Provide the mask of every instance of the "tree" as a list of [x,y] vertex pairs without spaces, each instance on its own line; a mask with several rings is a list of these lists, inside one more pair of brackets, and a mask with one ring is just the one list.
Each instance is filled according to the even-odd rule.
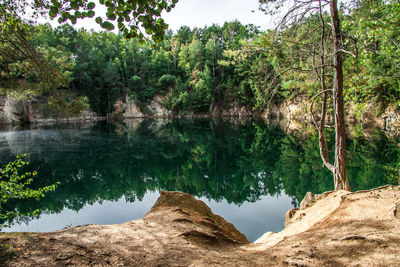
[[[312,53],[313,59],[313,66],[312,71],[315,71],[321,86],[321,91],[313,98],[312,107],[316,97],[322,96],[322,108],[319,122],[315,122],[319,134],[320,154],[324,164],[333,174],[334,180],[335,190],[350,190],[346,169],[346,154],[345,131],[344,105],[343,96],[343,36],[341,30],[340,20],[337,0],[324,1],[320,0],[310,0],[306,1],[294,0],[294,4],[284,16],[279,25],[282,26],[301,24],[305,18],[312,16],[319,16],[321,33],[320,42],[320,52],[313,49]],[[331,164],[328,159],[328,151],[323,130],[325,125],[327,95],[329,91],[333,93],[334,120],[335,126],[335,155],[334,164]],[[270,13],[282,7],[286,1],[263,0],[259,0],[261,9]],[[324,8],[329,8],[331,22],[330,24],[332,35],[331,39],[328,38],[328,34],[326,30],[326,24],[324,20]],[[326,71],[328,67],[333,69],[333,90],[326,87]],[[326,57],[327,53],[326,48],[328,40],[331,42],[332,52],[330,62],[326,62]],[[319,55],[318,65],[314,62]]]
[[[103,28],[109,30],[113,30],[116,24],[119,31],[124,33],[125,36],[130,38],[137,37],[142,40],[145,36],[141,29],[144,29],[146,34],[151,35],[153,40],[157,41],[161,40],[168,26],[161,17],[161,12],[165,10],[169,12],[179,0],[99,0],[99,4],[101,8],[106,9],[106,17],[96,16],[95,21]],[[51,19],[58,18],[58,23],[69,21],[74,25],[78,19],[95,17],[95,13],[94,9],[96,5],[94,2],[87,0],[34,0],[30,1],[18,0],[4,0],[0,5],[0,23],[5,23],[11,25],[22,24],[22,16],[26,15],[26,10],[29,8],[33,9],[32,16],[34,18],[48,14]]]
[[171,92],[173,88],[174,87],[175,87],[177,81],[175,76],[167,74],[163,74],[158,81],[158,85],[160,88],[162,90]]

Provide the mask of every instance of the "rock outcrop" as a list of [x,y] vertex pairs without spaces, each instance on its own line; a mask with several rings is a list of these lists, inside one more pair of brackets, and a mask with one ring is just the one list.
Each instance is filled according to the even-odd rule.
[[234,103],[228,106],[229,107],[224,108],[219,105],[215,106],[211,113],[211,116],[216,117],[250,117],[254,116],[254,112],[252,111],[250,107],[242,106],[240,106],[236,103]]
[[[122,113],[123,118],[140,118],[145,117],[138,106],[135,102],[134,99],[130,99],[127,95],[125,102],[125,103],[120,102],[122,101],[116,101],[118,102]],[[118,110],[119,112],[119,109],[115,109]]]
[[398,135],[400,134],[400,113],[398,112],[389,111],[383,116],[384,124],[384,128],[389,134],[393,136]]
[[163,103],[165,99],[164,98],[160,96],[155,96],[157,97],[153,98],[149,105],[146,106],[147,112],[150,116],[157,118],[163,118],[171,116],[172,114],[163,104]]
[[162,191],[159,198],[149,213],[145,215],[144,219],[149,219],[153,217],[168,217],[168,213],[175,213],[174,218],[171,222],[182,222],[191,225],[195,228],[180,234],[189,239],[193,239],[197,240],[204,238],[207,240],[213,240],[216,242],[226,242],[246,244],[249,242],[245,236],[241,233],[230,223],[220,216],[213,213],[209,207],[203,202],[186,193],[178,192],[172,192]]
[[0,98],[0,124],[10,124],[24,122],[28,122],[31,120],[33,113],[32,108],[29,101],[19,100],[14,99],[10,98]]
[[178,192],[163,192],[149,213],[142,219],[115,225],[85,225],[48,233],[0,233],[0,264],[7,266],[105,266],[287,266],[400,266],[400,223],[399,216],[400,186],[386,186],[380,188],[352,193],[345,191],[328,192],[314,197],[312,203],[305,208],[290,212],[286,228],[280,233],[267,233],[253,244],[249,244],[246,238],[231,224],[212,212],[204,203],[187,194]]
[[306,122],[312,122],[312,118],[310,112],[309,112],[311,104],[309,100],[306,96],[299,96],[293,99],[289,99],[281,103],[271,103],[268,109],[263,112],[262,116],[267,119],[273,118],[280,120],[285,120],[291,122],[295,122],[299,121]]
[[[390,106],[383,112],[379,110],[379,106],[371,102],[364,105],[349,104],[345,105],[345,110],[347,133],[350,136],[355,136],[362,134],[367,137],[373,135],[377,127],[384,129],[389,136],[397,136],[400,132],[400,111],[398,107]],[[298,96],[292,99],[287,99],[281,103],[273,103],[262,113],[262,117],[272,126],[278,127],[284,131],[289,133],[300,132],[304,133],[311,129],[315,131],[310,110],[310,99],[305,96]],[[331,113],[327,113],[327,125],[334,125],[333,118]],[[320,107],[315,103],[314,110],[318,121]]]
[[84,110],[77,116],[71,116],[55,114],[55,113],[49,110],[43,108],[42,109],[43,105],[39,103],[32,103],[32,101],[24,100],[19,100],[11,98],[0,98],[0,124],[15,124],[30,123],[34,124],[41,123],[54,123],[61,122],[84,121],[90,121],[102,119],[102,118],[97,117],[95,113],[88,110]]
[[148,117],[155,118],[166,118],[171,116],[172,114],[163,104],[165,99],[160,96],[155,96],[150,102],[139,107],[135,100],[128,97],[126,97],[125,102],[117,101],[117,105],[114,105],[117,113],[121,112],[124,119],[133,118],[144,118]]

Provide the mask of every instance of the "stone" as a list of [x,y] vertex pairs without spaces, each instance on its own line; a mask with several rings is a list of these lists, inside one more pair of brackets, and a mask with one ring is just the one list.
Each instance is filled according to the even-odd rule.
[[148,111],[149,115],[154,117],[163,118],[168,117],[172,115],[173,114],[162,105],[164,99],[160,96],[156,96],[150,103],[146,108]]
[[203,202],[186,193],[180,192],[175,192],[161,191],[160,196],[152,208],[150,212],[145,215],[143,219],[148,219],[154,216],[159,216],[159,212],[173,211],[175,213],[179,213],[179,217],[174,219],[175,222],[185,222],[190,224],[203,226],[201,229],[191,229],[188,231],[181,234],[181,235],[189,238],[201,238],[212,239],[237,243],[241,243],[245,244],[249,242],[245,236],[235,228],[233,224],[227,221],[219,215],[214,214],[208,206]]
[[126,97],[126,101],[124,109],[125,110],[123,114],[122,114],[124,118],[139,118],[144,117],[144,115],[140,109],[136,104],[134,99],[130,99],[129,97]]
[[7,99],[2,98],[0,104],[0,124],[9,124],[16,123],[29,122],[29,109],[30,103],[27,101],[14,99],[12,98],[5,98]]
[[312,205],[315,201],[315,197],[311,192],[307,192],[306,196],[304,198],[301,202],[300,205],[300,209],[304,209]]
[[291,209],[286,212],[285,216],[285,220],[284,225],[285,227],[289,225],[291,222],[291,220],[295,214],[299,209],[297,208],[293,208],[295,209]]
[[251,109],[247,107],[243,106],[240,106],[236,103],[235,102],[232,106],[227,109],[223,110],[221,114],[223,116],[230,116],[241,117],[245,117],[249,116],[249,117],[253,116],[253,113]]

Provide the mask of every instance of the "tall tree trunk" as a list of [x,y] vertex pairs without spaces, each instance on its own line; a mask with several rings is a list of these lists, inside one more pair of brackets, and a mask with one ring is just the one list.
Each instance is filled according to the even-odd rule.
[[331,0],[330,7],[331,19],[334,47],[334,53],[333,57],[334,61],[334,84],[333,93],[335,128],[335,155],[334,172],[335,190],[339,190],[342,189],[350,191],[350,186],[348,180],[346,169],[346,153],[345,130],[344,110],[343,93],[343,75],[342,45],[342,38],[341,34],[339,14],[337,4],[338,6],[337,0]]

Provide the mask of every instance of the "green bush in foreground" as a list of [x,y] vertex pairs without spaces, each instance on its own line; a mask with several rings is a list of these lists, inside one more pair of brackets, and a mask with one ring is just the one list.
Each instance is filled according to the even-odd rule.
[[7,207],[7,202],[14,199],[22,199],[33,198],[37,200],[45,196],[45,192],[54,191],[58,183],[40,188],[34,189],[29,187],[33,181],[33,177],[37,175],[37,172],[23,172],[22,170],[24,166],[29,165],[29,162],[23,160],[28,156],[25,154],[21,156],[17,156],[15,160],[0,168],[0,228],[10,226],[18,217],[27,216],[38,216],[40,211],[35,209],[33,212],[22,214],[15,210]]

